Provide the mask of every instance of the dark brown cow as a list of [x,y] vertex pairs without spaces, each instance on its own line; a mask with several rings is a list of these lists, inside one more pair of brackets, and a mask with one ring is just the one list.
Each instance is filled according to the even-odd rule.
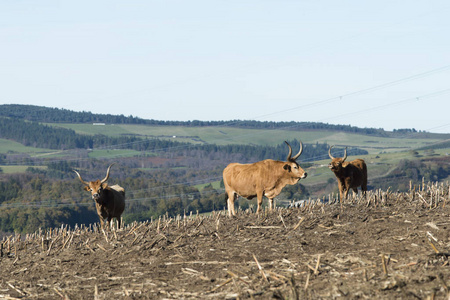
[[228,200],[227,201],[229,215],[235,215],[234,202],[238,195],[250,199],[257,197],[257,213],[260,212],[263,196],[266,196],[269,200],[269,208],[271,211],[274,206],[274,199],[287,184],[294,185],[301,179],[306,178],[307,174],[299,165],[296,160],[301,154],[303,150],[303,146],[300,141],[300,151],[292,158],[292,148],[286,141],[289,151],[286,162],[268,159],[250,164],[231,163],[223,170],[223,179]]
[[109,225],[112,218],[116,218],[118,222],[119,229],[121,225],[121,214],[123,213],[125,206],[125,190],[121,186],[117,185],[110,186],[105,182],[109,179],[110,169],[113,164],[111,164],[107,170],[105,179],[88,182],[84,181],[81,176],[78,172],[74,170],[81,182],[85,185],[84,190],[91,192],[93,200],[95,201],[97,212],[100,219],[101,227],[104,228],[104,219],[106,218]]
[[364,195],[365,196],[367,189],[367,167],[364,160],[360,159],[356,159],[350,162],[345,162],[347,155],[347,148],[345,149],[345,153],[343,158],[336,158],[331,155],[331,150],[334,146],[329,147],[329,156],[332,160],[329,165],[330,170],[334,173],[338,181],[338,185],[340,193],[340,199],[347,199],[349,189],[353,189],[356,194],[359,193],[357,189],[360,185]]

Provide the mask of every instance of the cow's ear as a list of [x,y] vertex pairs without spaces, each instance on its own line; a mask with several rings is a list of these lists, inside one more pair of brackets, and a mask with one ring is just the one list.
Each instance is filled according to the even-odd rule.
[[86,185],[84,188],[84,190],[89,191],[90,191],[90,187]]
[[108,184],[107,183],[103,183],[102,186],[103,189],[107,189],[108,188]]
[[289,164],[285,164],[283,167],[283,169],[287,170],[289,173],[291,170],[291,166]]

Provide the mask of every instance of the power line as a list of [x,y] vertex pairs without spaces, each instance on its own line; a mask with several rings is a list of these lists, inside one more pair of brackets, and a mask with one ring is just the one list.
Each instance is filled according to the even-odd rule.
[[297,106],[287,109],[256,117],[253,119],[258,119],[265,118],[271,116],[293,111],[293,110],[306,109],[326,104],[344,99],[349,97],[363,94],[368,93],[398,84],[408,81],[417,79],[433,75],[450,69],[450,65],[445,65],[445,66],[434,69],[392,81],[371,87],[359,90],[338,96],[333,97],[317,101],[307,104]]
[[354,115],[357,115],[368,112],[371,112],[375,110],[379,110],[387,108],[393,106],[401,104],[407,104],[405,103],[416,101],[420,99],[426,99],[442,95],[450,92],[450,89],[447,89],[443,90],[427,94],[417,97],[413,97],[405,99],[398,101],[393,101],[387,104],[377,106],[361,110],[355,112],[351,112],[339,115],[340,116],[331,117],[324,119],[320,120],[322,121],[326,120],[337,119]]
[[[398,84],[404,82],[433,75],[440,72],[446,71],[450,69],[450,65],[445,65],[445,66],[434,69],[392,81],[383,84],[352,92],[343,95],[321,100],[311,103],[290,108],[291,109],[277,111],[270,114],[252,118],[253,119],[259,119],[283,113],[294,110],[303,109],[322,105],[345,98],[365,93],[369,93],[380,89]],[[450,90],[443,90],[418,97],[414,97],[371,108],[362,110],[356,113],[363,113],[371,111],[374,109],[382,109],[390,106],[412,101],[414,99],[422,99],[437,96],[448,92]],[[137,145],[142,143],[149,142],[146,140],[132,142],[106,146],[97,148],[95,150],[111,149],[133,145]],[[172,147],[153,149],[152,152],[173,151],[186,148],[186,146],[179,146],[177,147]],[[351,115],[351,113],[346,113],[340,115],[324,119],[322,121],[333,119],[337,119]],[[234,125],[240,123],[235,121],[234,121],[212,127],[225,127]],[[237,139],[255,135],[255,133],[251,133],[243,135],[235,136],[232,139]],[[277,128],[280,130],[298,127],[298,125],[294,125]],[[78,161],[89,160],[89,158],[83,159],[71,159],[68,161]],[[215,139],[214,142],[229,140],[230,138]],[[112,154],[109,157],[120,157],[120,155]],[[69,150],[63,150],[63,152],[73,151],[73,149]],[[187,148],[195,147],[197,145],[191,145]],[[107,158],[108,156],[103,156],[103,158]],[[66,159],[58,161],[67,161]]]

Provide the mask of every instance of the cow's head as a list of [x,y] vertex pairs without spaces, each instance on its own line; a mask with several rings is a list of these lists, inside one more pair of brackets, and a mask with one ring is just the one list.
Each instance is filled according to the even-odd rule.
[[114,163],[108,167],[106,175],[104,179],[100,180],[93,181],[87,182],[83,180],[81,176],[78,172],[74,170],[81,182],[85,185],[84,189],[87,191],[91,192],[93,200],[94,199],[97,203],[100,200],[104,189],[108,188],[108,184],[105,182],[109,179],[110,169],[111,167]]
[[329,163],[329,167],[331,171],[335,172],[339,172],[342,170],[342,166],[347,157],[347,148],[345,148],[345,152],[344,157],[341,158],[339,157],[336,158],[331,155],[331,149],[335,146],[331,146],[328,151],[329,157],[333,160]]
[[298,179],[302,179],[307,177],[307,173],[302,169],[296,161],[296,160],[301,154],[303,150],[303,146],[301,140],[300,143],[300,149],[298,153],[294,156],[292,158],[292,149],[290,145],[285,141],[289,149],[289,151],[285,165],[283,167],[291,176]]

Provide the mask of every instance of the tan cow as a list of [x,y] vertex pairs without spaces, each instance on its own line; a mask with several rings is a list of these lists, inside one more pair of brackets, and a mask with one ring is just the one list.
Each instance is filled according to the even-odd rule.
[[331,149],[335,146],[331,146],[328,152],[329,156],[332,160],[329,165],[330,170],[334,173],[337,179],[340,193],[340,199],[347,199],[349,189],[353,189],[353,190],[357,195],[358,191],[357,189],[360,185],[364,195],[365,196],[367,189],[367,167],[365,161],[361,159],[356,159],[350,162],[345,162],[347,155],[347,148],[345,149],[345,153],[343,158],[336,158],[331,155]]
[[108,167],[106,175],[104,179],[88,182],[84,181],[81,176],[78,172],[74,170],[80,180],[85,186],[84,190],[91,192],[93,200],[95,201],[96,207],[97,212],[100,219],[101,227],[104,228],[104,219],[106,218],[109,225],[112,218],[116,218],[118,222],[119,229],[121,225],[121,214],[123,213],[125,206],[125,190],[121,186],[117,185],[110,186],[105,182],[109,179],[110,169],[114,163]]
[[274,208],[274,199],[286,185],[294,185],[301,179],[306,178],[307,174],[299,165],[296,160],[301,154],[303,150],[303,146],[300,141],[300,151],[292,158],[292,147],[286,142],[285,142],[289,148],[289,152],[286,162],[269,159],[250,164],[231,163],[223,170],[223,179],[228,200],[227,201],[229,215],[235,215],[234,201],[239,196],[249,199],[257,198],[257,213],[260,212],[263,196],[266,196],[269,200],[269,209]]

